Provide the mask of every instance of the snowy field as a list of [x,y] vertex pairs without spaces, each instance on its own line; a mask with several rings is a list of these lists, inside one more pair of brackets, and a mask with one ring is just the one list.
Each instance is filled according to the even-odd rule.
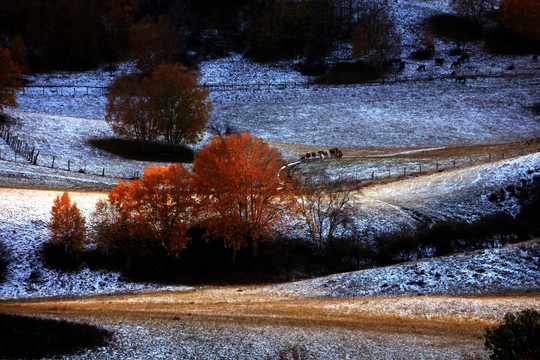
[[[43,264],[39,251],[42,244],[49,240],[49,232],[47,226],[53,201],[62,192],[32,190],[0,189],[0,241],[4,244],[9,255],[9,263],[7,271],[6,280],[0,284],[0,299],[10,298],[94,294],[99,293],[137,291],[160,289],[165,288],[150,284],[139,284],[123,281],[119,274],[106,271],[92,271],[87,269],[71,272],[60,272],[46,268]],[[69,193],[72,198],[77,204],[85,216],[90,215],[97,200],[105,198],[106,194],[96,193]]]
[[[366,148],[375,147],[428,147],[441,148],[458,145],[505,142],[540,137],[540,118],[529,109],[538,99],[540,63],[532,63],[529,56],[493,56],[482,53],[480,44],[466,44],[472,60],[459,70],[462,74],[477,77],[461,84],[448,77],[449,68],[426,63],[426,72],[418,73],[415,68],[422,63],[408,59],[404,72],[381,83],[340,87],[311,85],[310,79],[293,70],[291,61],[269,64],[256,64],[235,53],[223,59],[205,60],[200,65],[202,81],[210,85],[234,85],[232,89],[211,87],[210,97],[214,105],[212,124],[228,123],[240,131],[246,130],[266,140],[312,145],[322,148],[329,146]],[[128,161],[92,147],[88,140],[114,136],[110,127],[104,120],[106,99],[103,88],[111,84],[115,77],[135,71],[133,63],[122,63],[110,72],[104,68],[81,73],[65,72],[35,75],[28,78],[31,87],[18,94],[19,108],[7,111],[16,121],[9,128],[15,135],[40,151],[38,166],[31,166],[0,140],[0,177],[7,185],[17,181],[22,187],[61,188],[72,190],[105,190],[116,183],[119,177],[127,178],[142,173],[148,162]],[[355,196],[357,223],[372,232],[386,231],[415,225],[417,213],[434,220],[452,218],[470,220],[501,209],[486,200],[492,190],[514,184],[539,172],[539,155],[532,155],[369,188]],[[2,285],[6,296],[32,296],[40,286],[33,286],[32,281],[47,283],[53,274],[34,264],[37,248],[48,237],[45,225],[55,192],[20,192],[5,189],[2,193],[3,240],[15,253],[12,269],[19,268],[11,282]],[[419,25],[426,16],[450,11],[448,1],[399,1],[393,2],[402,35],[404,57],[418,45]],[[371,164],[363,163],[336,170],[341,175],[386,169],[389,165],[382,159]],[[80,274],[76,285],[46,286],[55,295],[69,293],[72,286],[84,293],[86,286]],[[436,57],[445,57],[454,45],[436,39]],[[24,205],[35,209],[15,215],[18,211],[19,197],[35,197],[36,201]],[[93,206],[95,195],[78,194],[88,212]],[[26,235],[15,238],[28,246],[9,245],[17,228]],[[516,214],[517,204],[511,199],[504,204],[504,208]],[[347,46],[341,46],[334,55],[347,59]],[[516,65],[513,73],[506,70],[507,64]],[[92,285],[100,292],[104,287]]]

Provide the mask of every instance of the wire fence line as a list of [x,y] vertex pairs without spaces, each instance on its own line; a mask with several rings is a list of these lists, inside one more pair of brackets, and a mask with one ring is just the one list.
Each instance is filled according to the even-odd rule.
[[[119,179],[131,180],[140,178],[140,170],[117,171],[113,171],[107,166],[102,166],[100,172],[90,171],[87,166],[87,162],[64,158],[60,159],[53,155],[49,163],[47,163],[44,157],[39,158],[40,151],[12,133],[7,126],[0,126],[0,137],[12,150],[14,154],[14,158],[8,159],[0,150],[0,159],[8,161],[18,162],[18,156],[27,161],[30,165],[43,167],[77,173],[86,174]],[[93,166],[94,169],[99,167]]]
[[[502,78],[510,76],[507,74],[498,72],[480,73],[466,73],[464,72],[457,75],[447,74],[434,74],[414,76],[407,76],[396,74],[389,74],[388,78],[383,78],[356,83],[347,84],[335,83],[327,83],[308,80],[304,81],[289,81],[269,83],[247,83],[239,82],[217,83],[209,83],[203,84],[203,87],[210,91],[218,92],[233,91],[272,91],[300,89],[321,89],[350,88],[362,86],[371,86],[398,83],[417,82],[448,81],[458,81],[497,78]],[[105,86],[73,85],[27,85],[19,90],[23,95],[62,96],[106,96],[109,92],[109,87]],[[534,73],[522,73],[518,74],[511,74],[512,78],[530,78],[537,75]]]
[[[352,156],[345,156],[341,158],[314,158],[301,160],[290,164],[291,168],[299,173],[301,177],[301,183],[305,186],[330,186],[334,185],[354,188],[372,183],[389,181],[459,169],[470,166],[483,164],[536,153],[540,153],[540,146],[527,148],[481,154],[474,154],[452,158],[444,158],[432,161],[420,158],[412,159],[403,159],[403,164],[394,159],[393,163],[384,165],[383,158]],[[302,169],[302,165],[322,163],[326,162],[337,162],[329,172],[322,168],[311,171],[307,169]],[[359,163],[352,170],[347,168],[345,164],[338,164],[343,161]],[[364,168],[362,162],[368,163]]]
[[[387,181],[415,176],[426,175],[480,164],[487,163],[540,152],[540,147],[529,147],[527,148],[509,150],[504,152],[491,152],[444,158],[432,161],[423,158],[399,159],[391,157],[363,157],[359,156],[329,157],[322,159],[315,157],[294,162],[288,165],[293,169],[305,164],[312,164],[318,161],[322,163],[337,162],[332,174],[327,174],[300,170],[304,186],[323,186],[332,183],[355,187],[365,185],[371,182]],[[39,158],[39,150],[20,139],[9,131],[9,126],[0,126],[0,136],[12,149],[15,155],[14,159],[6,159],[0,150],[0,159],[18,162],[17,156],[22,157],[31,165],[77,173],[119,179],[130,180],[139,179],[141,175],[140,170],[112,170],[106,165],[100,166],[92,165],[93,170],[89,170],[86,161],[61,158],[50,156],[48,161],[43,157]],[[339,162],[355,163],[354,172],[346,168],[344,163]],[[101,171],[95,171],[100,167]]]

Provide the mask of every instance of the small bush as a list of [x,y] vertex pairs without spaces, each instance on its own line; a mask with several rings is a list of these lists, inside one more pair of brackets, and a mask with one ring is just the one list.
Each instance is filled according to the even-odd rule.
[[506,314],[502,323],[498,327],[490,328],[486,328],[485,335],[485,347],[491,352],[490,359],[496,360],[499,359],[540,359],[540,311],[533,309],[527,309],[515,314],[511,313]]
[[308,350],[305,346],[301,345],[295,345],[288,349],[281,350],[276,356],[272,357],[267,357],[267,360],[307,360],[312,358]]
[[353,63],[338,63],[324,75],[318,78],[316,82],[324,84],[351,84],[369,82],[381,78],[382,72],[365,63],[359,62]]
[[82,324],[59,320],[43,319],[14,315],[0,314],[0,358],[15,358],[34,359],[46,357],[53,357],[70,354],[74,354],[83,350],[105,346],[113,336],[112,332],[100,328],[89,324]]

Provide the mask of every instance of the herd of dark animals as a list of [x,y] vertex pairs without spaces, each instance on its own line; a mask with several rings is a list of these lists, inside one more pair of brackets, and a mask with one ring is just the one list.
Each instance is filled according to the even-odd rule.
[[319,158],[322,160],[326,157],[329,157],[340,158],[343,156],[343,152],[339,149],[335,147],[328,150],[329,151],[320,150],[317,152],[308,152],[304,154],[301,155],[301,160],[307,160]]
[[[450,73],[450,77],[455,79],[456,82],[464,83],[467,79],[466,76],[458,76],[455,69],[459,68],[462,64],[466,62],[470,62],[470,55],[465,53],[451,63],[450,68],[454,70]],[[398,71],[405,70],[406,62],[399,58],[387,61],[384,65],[387,69],[390,67]],[[435,66],[443,67],[445,59],[441,58],[435,58],[434,60]],[[417,67],[417,72],[426,71],[426,64],[422,64]],[[434,46],[429,46],[425,49],[433,54],[434,52]],[[506,70],[510,71],[515,69],[514,64],[507,66]],[[532,55],[532,62],[538,62],[538,55]]]

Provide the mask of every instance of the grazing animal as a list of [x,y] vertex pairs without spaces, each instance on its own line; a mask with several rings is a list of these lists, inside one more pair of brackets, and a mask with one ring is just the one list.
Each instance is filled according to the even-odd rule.
[[420,65],[419,67],[418,65],[417,71],[424,71],[426,70],[425,65]]
[[539,61],[538,60],[538,56],[537,55],[533,55],[532,57],[532,61],[535,62]]
[[318,155],[314,152],[311,152],[311,157],[315,157]]
[[340,158],[342,156],[342,152],[336,146],[328,151],[330,157],[335,157]]
[[442,66],[444,62],[444,59],[442,58],[435,58],[435,65],[438,66]]
[[458,62],[462,63],[466,61],[469,62],[470,60],[470,55],[466,54],[462,54],[458,60]]
[[464,83],[466,82],[466,77],[464,76],[458,76],[455,81],[457,82]]
[[456,77],[456,71],[452,71],[452,74],[451,72],[450,77]]
[[450,67],[451,69],[454,68],[460,67],[461,63],[459,61],[458,59],[458,61],[454,61],[451,65]]

